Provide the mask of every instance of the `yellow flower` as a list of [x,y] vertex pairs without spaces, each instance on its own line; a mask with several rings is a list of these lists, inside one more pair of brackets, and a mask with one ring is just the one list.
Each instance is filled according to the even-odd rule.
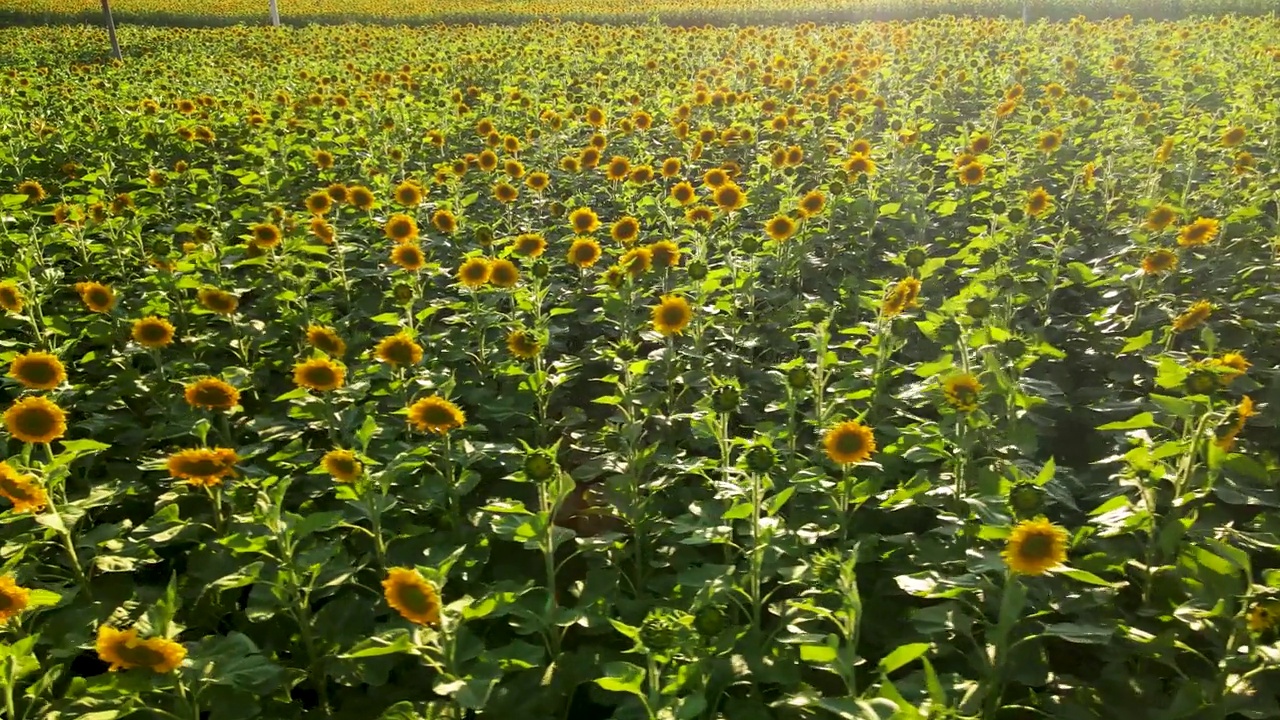
[[1153,275],[1159,275],[1170,271],[1177,267],[1178,259],[1177,254],[1167,249],[1162,248],[1149,253],[1143,258],[1141,265],[1144,274]]
[[1223,133],[1220,139],[1221,144],[1226,147],[1233,147],[1243,143],[1247,136],[1247,130],[1243,127],[1237,126],[1233,126]]
[[670,192],[670,197],[677,203],[683,206],[688,205],[696,199],[696,191],[692,184],[685,182],[680,182],[673,186]]
[[628,216],[624,216],[613,223],[610,229],[610,234],[613,239],[625,245],[627,245],[634,241],[640,232],[640,225],[636,218]]
[[1154,207],[1148,214],[1142,226],[1149,230],[1157,232],[1162,231],[1170,225],[1177,218],[1177,213],[1172,207],[1162,204]]
[[335,449],[328,452],[323,456],[322,463],[324,468],[335,480],[345,483],[353,482],[361,476],[363,468],[362,464],[351,450]]
[[526,257],[535,258],[541,255],[545,250],[547,244],[542,235],[535,233],[527,233],[519,235],[515,240],[514,245],[514,250],[516,254]]
[[1206,301],[1202,300],[1196,302],[1185,312],[1176,318],[1173,324],[1173,330],[1176,332],[1182,332],[1193,329],[1203,323],[1210,316],[1214,309],[1213,305]]
[[652,252],[646,247],[630,249],[619,258],[618,265],[632,277],[634,278],[638,277],[651,269],[652,261]]
[[174,641],[162,638],[139,639],[136,628],[122,631],[103,624],[99,630],[96,641],[96,649],[100,659],[110,664],[111,671],[145,668],[159,674],[171,672],[181,665],[186,656],[186,649],[180,644]]
[[882,303],[882,311],[886,317],[892,317],[898,315],[906,309],[916,305],[921,283],[917,278],[909,277],[897,282]]
[[20,513],[27,512],[37,512],[47,506],[48,498],[44,488],[39,485],[33,476],[20,473],[6,462],[0,460],[0,495],[9,500],[13,505],[14,512]]
[[1026,212],[1033,217],[1039,218],[1052,212],[1054,206],[1052,198],[1049,195],[1042,187],[1038,187],[1032,191],[1028,195],[1026,203]]
[[93,312],[106,313],[114,307],[116,300],[113,290],[108,286],[95,282],[82,282],[75,285],[75,289],[79,294],[84,305]]
[[236,406],[239,402],[239,391],[229,384],[219,379],[205,376],[185,386],[184,393],[185,400],[190,406],[203,408],[211,410],[228,410]]
[[731,212],[740,209],[746,205],[746,195],[738,185],[732,182],[727,182],[715,188],[711,198],[722,212]]
[[174,326],[165,319],[153,316],[149,316],[133,322],[131,334],[134,340],[144,347],[151,349],[163,348],[171,343],[175,332]]
[[0,306],[8,312],[17,313],[21,312],[24,305],[24,298],[19,288],[11,281],[6,280],[0,283]]
[[821,191],[816,189],[807,193],[799,199],[798,208],[800,215],[804,218],[814,217],[822,212],[826,204],[826,197]]
[[960,167],[958,171],[958,176],[961,184],[968,186],[980,184],[985,179],[985,167],[981,162],[974,160]]
[[1273,601],[1255,603],[1248,613],[1247,620],[1248,629],[1255,633],[1261,633],[1276,627],[1280,622],[1280,601]]
[[541,352],[542,346],[537,337],[533,334],[522,329],[516,329],[509,333],[506,339],[507,348],[515,357],[523,359],[533,359]]
[[405,180],[398,185],[394,191],[394,196],[397,203],[406,207],[416,207],[422,203],[423,199],[423,192],[421,187],[416,183],[410,180]]
[[692,308],[684,298],[672,295],[662,296],[660,303],[652,308],[652,322],[655,330],[665,336],[679,335],[689,323],[692,317]]
[[282,236],[281,229],[275,225],[270,223],[260,223],[251,227],[252,243],[261,248],[270,248],[279,244]]
[[407,243],[417,239],[419,232],[416,222],[413,217],[398,212],[389,218],[384,226],[384,233],[387,238],[398,243]]
[[569,215],[569,220],[570,226],[577,235],[586,235],[595,232],[599,226],[599,221],[598,217],[594,211],[587,207],[583,207],[574,210]]
[[620,156],[614,156],[607,164],[604,170],[607,179],[613,182],[619,182],[627,178],[630,170],[630,165],[627,158]]
[[375,353],[378,359],[395,367],[401,367],[416,364],[422,360],[424,350],[411,338],[406,333],[402,332],[383,339],[376,348]]
[[446,209],[438,209],[432,216],[432,223],[439,232],[446,234],[451,234],[455,232],[457,228],[457,220],[453,213]]
[[18,585],[12,576],[7,574],[0,577],[0,625],[4,624],[25,610],[29,602],[29,590]]
[[489,265],[489,282],[496,287],[505,289],[510,288],[515,286],[519,279],[519,272],[517,267],[511,261],[504,258],[500,258],[491,261]]
[[393,263],[408,271],[415,272],[421,269],[425,263],[425,257],[420,247],[415,242],[405,242],[394,247],[391,254],[391,258]]
[[856,421],[846,421],[833,427],[826,432],[823,442],[826,453],[832,461],[842,464],[854,464],[866,461],[877,449],[872,429]]
[[345,366],[324,357],[307,360],[296,364],[294,370],[294,381],[296,385],[320,392],[332,391],[342,387],[345,381]]
[[317,191],[308,196],[304,203],[306,209],[314,215],[320,216],[329,212],[332,207],[333,199],[326,191]]
[[8,432],[19,441],[27,443],[50,443],[64,436],[67,428],[64,411],[56,404],[43,397],[37,396],[27,396],[19,400],[5,412],[3,418]]
[[232,315],[238,307],[238,298],[233,294],[214,288],[203,288],[198,293],[198,299],[202,306],[215,313],[223,315]]
[[228,448],[194,448],[178,451],[167,458],[166,467],[171,477],[184,480],[190,484],[208,487],[221,484],[223,478],[235,476],[235,466],[239,461],[238,453]]
[[965,412],[970,412],[978,408],[979,395],[983,387],[976,377],[966,372],[948,377],[943,384],[943,390],[946,401],[958,410]]
[[1249,396],[1243,396],[1230,417],[1230,421],[1219,427],[1215,442],[1218,447],[1225,451],[1233,450],[1238,434],[1243,431],[1248,420],[1257,414],[1253,401]]
[[453,403],[436,395],[416,401],[408,409],[408,419],[410,424],[419,431],[444,434],[454,429],[461,428],[465,423],[465,413]]
[[596,263],[601,255],[601,248],[595,240],[590,238],[578,238],[573,241],[568,253],[569,262],[581,268],[591,267]]
[[1221,381],[1223,385],[1229,384],[1230,382],[1246,373],[1252,364],[1245,358],[1243,354],[1234,352],[1228,352],[1214,362],[1220,367],[1230,368],[1230,372],[1221,375]]
[[500,202],[508,205],[517,199],[519,194],[517,188],[506,182],[499,182],[493,186],[492,191],[494,198]]
[[383,582],[384,596],[388,604],[407,620],[420,625],[437,625],[440,620],[441,603],[437,591],[415,570],[404,568],[392,568]]
[[765,232],[773,241],[783,241],[788,239],[795,233],[795,222],[789,217],[785,215],[776,215],[765,223]]
[[650,244],[648,247],[654,265],[667,268],[674,267],[679,264],[680,256],[680,251],[678,246],[675,242],[668,240],[662,240]]
[[861,154],[854,154],[844,162],[844,168],[850,179],[855,180],[864,175],[869,177],[876,175],[876,164],[869,156]]
[[1010,570],[1016,573],[1028,575],[1042,575],[1050,569],[1062,564],[1067,560],[1066,548],[1068,537],[1066,530],[1042,518],[1020,522],[1014,529],[1002,554]]
[[362,186],[353,186],[348,189],[348,196],[350,204],[362,211],[368,211],[372,209],[376,201],[374,194],[369,188]]
[[28,389],[51,390],[62,384],[66,379],[65,367],[56,356],[45,352],[29,352],[15,357],[11,364],[9,375]]
[[460,267],[458,271],[458,279],[460,283],[469,288],[477,288],[483,285],[489,280],[491,269],[490,262],[482,256],[468,258]]
[[306,339],[310,346],[335,357],[340,357],[345,354],[346,344],[334,329],[313,325],[307,328]]
[[1217,219],[1201,217],[1192,223],[1185,226],[1179,231],[1178,244],[1184,247],[1189,247],[1206,245],[1217,237],[1220,227],[1220,223]]

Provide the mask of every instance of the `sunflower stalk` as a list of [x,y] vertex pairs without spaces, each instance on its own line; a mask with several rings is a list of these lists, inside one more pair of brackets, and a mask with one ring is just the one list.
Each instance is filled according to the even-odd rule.
[[[65,483],[67,468],[63,467],[58,470],[56,484],[52,483],[54,491],[49,493],[47,499],[49,512],[55,517],[55,531],[58,535],[69,560],[74,577],[87,598],[93,598],[87,575],[79,558],[70,527],[66,524],[58,507],[58,501],[66,502]],[[46,459],[45,465],[47,469],[54,464],[54,456],[50,444],[42,443]],[[23,448],[29,451],[31,445],[27,444]],[[26,461],[29,462],[29,454]]]
[[1027,597],[1026,589],[1013,571],[1007,571],[1001,593],[1001,602],[993,639],[989,649],[989,681],[985,689],[983,718],[995,718],[1000,708],[1006,681],[1005,675],[1010,647],[1010,638],[1013,628],[1019,620]]

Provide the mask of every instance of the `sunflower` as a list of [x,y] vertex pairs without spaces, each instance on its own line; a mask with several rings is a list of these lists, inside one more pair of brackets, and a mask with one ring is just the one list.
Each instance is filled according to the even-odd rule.
[[409,215],[398,213],[390,216],[383,228],[385,236],[389,239],[398,243],[405,243],[412,242],[418,238],[419,230],[415,219]]
[[403,332],[383,339],[376,347],[375,353],[379,360],[395,367],[401,367],[419,363],[423,356],[423,349],[413,339]]
[[517,199],[519,194],[517,189],[509,183],[503,182],[499,182],[494,185],[492,189],[492,193],[495,199],[504,204],[509,204],[513,202]]
[[1239,433],[1243,431],[1249,419],[1257,414],[1253,401],[1249,396],[1243,396],[1234,410],[1229,417],[1229,421],[1217,429],[1215,443],[1220,449],[1230,452],[1234,447]]
[[336,390],[345,384],[345,366],[324,357],[302,361],[295,365],[293,378],[296,385],[320,392]]
[[28,605],[30,591],[18,585],[12,576],[3,574],[0,578],[0,627],[25,610]]
[[329,212],[332,208],[333,200],[327,192],[323,191],[317,191],[308,196],[304,202],[306,209],[314,215],[323,215]]
[[311,219],[309,223],[309,229],[312,235],[326,245],[333,244],[335,237],[335,228],[321,217],[317,216]]
[[1247,617],[1247,626],[1250,631],[1256,633],[1266,632],[1280,624],[1280,602],[1272,601],[1256,603],[1249,611]]
[[498,164],[498,156],[492,150],[485,150],[479,154],[476,161],[481,170],[488,172],[495,170]]
[[11,281],[6,280],[0,283],[0,307],[9,312],[18,313],[23,309],[24,303],[24,298],[18,286]]
[[395,246],[392,251],[391,258],[393,263],[409,271],[418,271],[425,265],[425,257],[420,247],[415,242],[406,242]]
[[513,159],[507,159],[503,164],[504,171],[511,179],[519,179],[524,177],[526,171],[524,165],[517,160]]
[[662,162],[661,169],[662,176],[668,178],[674,177],[679,175],[682,169],[682,162],[680,158],[674,157],[669,157]]
[[947,378],[943,384],[943,394],[948,404],[962,412],[970,412],[978,408],[979,395],[983,387],[976,377],[968,373],[962,373]]
[[533,359],[541,352],[542,344],[534,334],[522,329],[512,330],[507,336],[506,343],[508,349],[515,357],[523,359]]
[[539,257],[545,251],[547,244],[545,239],[542,235],[535,233],[526,233],[518,236],[514,242],[514,252],[521,256],[532,258]]
[[815,189],[807,193],[799,199],[798,210],[802,218],[811,218],[821,213],[824,209],[826,205],[826,196],[819,190]]
[[1162,204],[1154,207],[1148,214],[1143,224],[1144,228],[1151,231],[1158,232],[1162,231],[1170,225],[1176,218],[1177,214],[1173,207]]
[[668,268],[678,266],[680,259],[680,250],[678,246],[675,242],[668,240],[662,240],[653,243],[648,246],[653,263],[655,266]]
[[185,399],[189,406],[213,410],[228,410],[236,406],[239,402],[239,391],[229,384],[219,379],[211,377],[203,377],[185,386],[184,393]]
[[1047,153],[1051,153],[1056,150],[1061,146],[1062,138],[1059,133],[1052,131],[1046,131],[1040,135],[1037,144],[1038,149],[1042,152]]
[[458,271],[458,279],[460,283],[469,288],[475,289],[488,282],[491,272],[490,262],[482,256],[468,258],[460,267]]
[[517,283],[519,279],[519,272],[517,267],[509,260],[503,258],[490,261],[489,269],[489,281],[493,286],[504,289],[514,287]]
[[93,312],[105,313],[110,312],[116,302],[115,294],[110,287],[96,282],[82,282],[75,284],[74,288],[78,293],[84,305]]
[[1151,252],[1144,256],[1141,263],[1141,267],[1144,274],[1151,275],[1159,275],[1170,271],[1176,268],[1178,261],[1178,256],[1170,250],[1161,248]]
[[872,149],[872,147],[869,141],[865,139],[857,139],[850,145],[849,149],[850,155],[855,155],[870,156]]
[[876,450],[874,435],[870,428],[856,421],[847,421],[830,428],[824,436],[823,442],[826,453],[832,461],[842,464],[854,464],[866,461]]
[[345,483],[352,483],[361,476],[363,469],[362,463],[356,457],[352,451],[343,449],[334,449],[326,453],[321,460],[324,468],[335,480]]
[[395,201],[402,206],[411,208],[419,206],[423,201],[423,190],[417,183],[410,180],[405,180],[395,187],[393,193]]
[[434,587],[415,570],[404,568],[391,568],[382,584],[384,589],[384,596],[388,604],[407,620],[420,625],[436,625],[440,622],[441,601]]
[[585,268],[593,266],[601,256],[601,246],[592,238],[575,238],[568,252],[568,261],[580,268]]
[[985,179],[985,167],[980,161],[973,160],[959,168],[958,175],[961,184],[968,186],[978,185]]
[[452,212],[446,209],[438,209],[433,214],[431,220],[434,227],[443,234],[451,234],[455,232],[457,228],[457,222],[456,218]]
[[595,212],[589,207],[583,207],[573,210],[568,217],[570,226],[577,235],[586,235],[595,232],[599,227],[599,219]]
[[1217,219],[1201,217],[1192,223],[1184,226],[1180,231],[1178,237],[1178,245],[1185,247],[1189,247],[1206,245],[1215,239],[1219,232],[1221,222]]
[[253,244],[261,248],[271,248],[279,244],[282,236],[281,229],[275,225],[270,223],[260,223],[252,226],[250,229]]
[[315,325],[310,325],[306,331],[306,341],[310,346],[335,357],[340,357],[346,353],[346,345],[342,338],[333,329]]
[[166,467],[171,477],[183,480],[193,485],[209,487],[221,484],[223,478],[235,476],[235,466],[239,461],[238,453],[228,448],[193,448],[179,451],[169,456],[166,461]]
[[613,223],[610,229],[610,234],[613,239],[625,245],[628,245],[636,240],[640,230],[639,222],[635,217],[625,216]]
[[96,650],[101,661],[109,663],[111,671],[145,668],[157,674],[165,674],[177,669],[184,661],[187,651],[180,643],[162,638],[139,639],[136,628],[122,631],[103,624],[99,630],[96,640]]
[[1033,217],[1038,218],[1048,214],[1054,209],[1053,201],[1050,195],[1041,187],[1037,187],[1028,194],[1025,207],[1027,214]]
[[920,281],[915,278],[905,278],[894,285],[882,304],[882,312],[887,317],[892,317],[898,315],[906,309],[915,305],[920,287]]
[[417,401],[408,407],[408,421],[416,429],[423,432],[429,432],[437,434],[444,434],[454,429],[463,427],[466,419],[463,411],[450,401],[436,396],[432,396]]
[[695,189],[689,182],[681,182],[672,187],[670,193],[670,197],[678,204],[684,206],[688,205],[696,199],[696,194]]
[[727,182],[716,188],[712,194],[712,198],[719,209],[723,212],[731,212],[742,208],[746,202],[746,193],[736,184],[731,182]]
[[1067,557],[1066,549],[1068,538],[1066,530],[1041,518],[1021,522],[1013,529],[1002,555],[1010,570],[1016,573],[1028,575],[1041,575],[1066,561]]
[[1225,147],[1233,147],[1242,144],[1247,136],[1247,131],[1244,127],[1238,126],[1233,126],[1223,133],[1220,138],[1220,143]]
[[33,476],[20,473],[6,462],[0,460],[0,494],[12,503],[14,512],[20,513],[29,512],[38,512],[48,505],[48,497],[43,487],[39,485]]
[[619,182],[626,179],[630,170],[630,164],[627,158],[620,156],[614,156],[606,165],[604,171],[607,179],[612,182]]
[[846,160],[844,164],[844,169],[851,180],[855,180],[864,175],[870,177],[875,175],[876,171],[876,163],[868,156],[860,154],[855,154]]
[[652,263],[652,255],[649,249],[645,247],[631,249],[623,254],[618,262],[618,266],[634,278],[638,277],[651,269]]
[[775,241],[783,241],[789,239],[794,234],[796,227],[795,223],[788,215],[776,215],[765,223],[765,231],[769,238]]
[[54,355],[43,352],[30,352],[16,356],[11,363],[9,375],[28,389],[49,390],[56,388],[66,380],[66,375],[64,367],[60,360]]
[[542,192],[549,186],[550,180],[550,176],[546,173],[538,171],[527,174],[525,178],[525,185],[531,190],[535,192]]
[[204,308],[221,315],[232,315],[238,307],[238,298],[233,294],[214,288],[203,288],[198,293],[198,300]]
[[704,173],[702,178],[704,185],[713,188],[718,188],[731,181],[725,169],[719,168],[712,168]]
[[684,298],[673,295],[666,295],[661,298],[660,303],[652,308],[652,322],[654,330],[665,336],[680,335],[692,318],[692,308]]
[[711,209],[704,206],[695,206],[688,209],[685,214],[685,218],[686,222],[696,225],[701,224],[709,224],[713,221],[715,217]]
[[1251,366],[1251,363],[1247,360],[1243,354],[1235,352],[1229,352],[1224,354],[1219,358],[1214,361],[1215,365],[1221,368],[1227,368],[1227,372],[1222,373],[1221,378],[1222,385],[1227,385],[1237,378],[1245,374]]
[[373,193],[369,188],[359,185],[348,188],[348,197],[350,204],[362,211],[370,211],[374,206],[376,199]]
[[51,401],[41,396],[27,396],[14,403],[4,414],[3,419],[8,432],[15,438],[26,443],[50,443],[64,436],[67,429],[64,410]]
[[1173,326],[1174,332],[1182,332],[1193,329],[1203,323],[1210,316],[1214,309],[1213,305],[1207,301],[1201,300],[1195,303],[1186,311],[1175,319]]

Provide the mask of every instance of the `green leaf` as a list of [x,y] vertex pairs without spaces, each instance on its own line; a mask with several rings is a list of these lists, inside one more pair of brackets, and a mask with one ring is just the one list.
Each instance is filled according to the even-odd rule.
[[416,649],[408,630],[396,630],[386,636],[370,638],[357,644],[349,651],[339,656],[345,659],[372,657],[402,653],[416,653]]
[[896,214],[901,208],[901,204],[896,202],[889,203],[886,203],[880,206],[877,213],[882,217]]
[[1119,584],[1110,582],[1088,571],[1067,567],[1069,568],[1060,569],[1053,571],[1057,574],[1063,575],[1079,581],[1094,585],[1113,587]]
[[1130,430],[1147,428],[1156,426],[1155,417],[1151,412],[1144,412],[1133,416],[1127,420],[1108,423],[1099,426],[1095,429],[1102,430]]
[[838,656],[837,648],[826,645],[812,644],[806,644],[799,647],[799,654],[801,661],[813,663],[830,663],[836,660]]
[[1165,412],[1170,415],[1180,418],[1190,418],[1195,413],[1196,405],[1190,401],[1180,398],[1154,393],[1150,393],[1149,398]]
[[791,485],[769,499],[766,514],[771,517],[777,514],[789,500],[795,491],[795,486]]
[[604,663],[602,669],[604,676],[595,679],[597,685],[608,691],[629,693],[644,698],[643,684],[646,673],[644,669],[636,665],[622,661]]
[[1070,642],[1080,644],[1108,644],[1115,633],[1115,628],[1111,626],[1077,623],[1055,623],[1045,627],[1043,634],[1062,638]]
[[1043,486],[1054,478],[1056,470],[1056,464],[1054,458],[1050,457],[1032,482],[1038,486]]
[[1148,330],[1140,335],[1127,339],[1126,343],[1118,353],[1125,354],[1135,352],[1145,348],[1153,342],[1154,334],[1154,330]]
[[929,643],[918,642],[901,645],[891,652],[880,661],[879,668],[882,672],[888,674],[921,657],[928,653],[931,648]]

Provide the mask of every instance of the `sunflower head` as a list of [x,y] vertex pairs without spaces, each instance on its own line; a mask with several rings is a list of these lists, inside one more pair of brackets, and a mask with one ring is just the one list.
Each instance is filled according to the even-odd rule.
[[514,252],[519,255],[531,258],[535,258],[541,255],[545,250],[547,244],[545,239],[542,235],[535,233],[526,233],[518,236],[514,242]]
[[442,208],[435,211],[432,216],[431,220],[434,227],[440,232],[446,234],[453,234],[457,228],[457,219],[451,211]]
[[678,245],[674,242],[670,240],[660,240],[649,245],[648,248],[650,252],[653,264],[658,267],[667,268],[676,267],[680,261],[680,250]]
[[14,512],[20,513],[29,512],[38,512],[47,506],[49,497],[33,476],[20,473],[6,462],[0,460],[0,495],[9,500],[13,505]]
[[15,617],[25,610],[29,603],[30,591],[18,585],[13,577],[9,575],[1,575],[0,580],[0,626],[4,625],[9,620]]
[[717,187],[716,187],[712,194],[713,201],[722,212],[731,212],[742,208],[746,203],[746,195],[739,186],[734,183],[727,182]]
[[326,191],[317,191],[308,196],[304,203],[306,209],[314,215],[320,216],[326,214],[332,209],[333,199]]
[[348,188],[347,197],[350,204],[362,211],[369,211],[375,206],[376,199],[373,193],[369,188],[357,185]]
[[345,366],[326,357],[304,360],[294,366],[294,384],[314,391],[323,392],[332,391],[342,387],[345,382]]
[[489,260],[482,256],[468,258],[458,269],[458,281],[466,287],[474,289],[480,287],[490,280],[491,265]]
[[340,357],[345,354],[346,344],[334,329],[313,325],[306,329],[306,340],[309,345],[331,356]]
[[461,428],[465,423],[465,415],[461,409],[449,400],[436,396],[432,396],[417,401],[408,407],[408,421],[416,430],[442,435],[454,429]]
[[538,356],[542,349],[542,344],[535,334],[523,329],[517,329],[510,332],[506,339],[507,348],[513,356],[522,359],[532,359]]
[[516,187],[506,182],[499,182],[494,185],[492,189],[493,197],[502,204],[509,204],[515,201],[518,197],[519,193]]
[[230,448],[193,448],[179,451],[169,456],[166,462],[166,467],[171,477],[183,480],[190,484],[208,487],[220,485],[224,478],[235,476],[235,467],[239,460],[237,453]]
[[99,630],[96,641],[96,649],[100,659],[110,664],[111,671],[145,668],[157,674],[169,673],[178,668],[185,659],[187,650],[178,642],[162,638],[140,639],[135,628],[122,631],[103,624]]
[[976,377],[968,373],[961,373],[947,378],[943,383],[943,394],[948,404],[962,412],[970,412],[977,409],[980,394],[983,387]]
[[570,263],[580,268],[585,268],[593,266],[601,256],[601,248],[595,240],[590,238],[577,238],[572,243],[568,253],[568,259]]
[[1147,254],[1142,258],[1141,266],[1143,273],[1149,275],[1160,275],[1171,271],[1177,267],[1178,259],[1177,254],[1167,249],[1161,248]]
[[640,229],[639,221],[635,217],[625,216],[613,223],[610,230],[610,234],[613,239],[625,245],[628,245],[635,241],[639,233]]
[[525,185],[535,192],[542,192],[550,185],[550,175],[540,171],[530,173],[525,179]]
[[0,283],[0,307],[9,312],[18,313],[23,309],[24,303],[24,298],[18,286],[11,281],[6,280]]
[[423,200],[423,190],[417,183],[410,180],[405,180],[395,187],[393,194],[396,202],[403,206],[412,208],[420,205]]
[[395,367],[402,367],[419,363],[423,356],[423,349],[409,336],[402,332],[383,339],[376,348],[375,353],[379,360]]
[[405,243],[415,241],[420,233],[414,217],[401,213],[396,213],[389,218],[384,226],[384,233],[388,239],[398,243]]
[[1195,328],[1202,324],[1212,313],[1214,309],[1213,305],[1207,301],[1201,300],[1196,302],[1187,310],[1176,318],[1173,324],[1173,330],[1176,332],[1184,332]]
[[1179,245],[1186,247],[1204,246],[1213,241],[1218,235],[1220,228],[1220,220],[1200,217],[1194,222],[1183,227],[1179,232],[1178,241]]
[[25,443],[50,443],[64,436],[67,430],[65,412],[55,403],[41,396],[27,396],[20,399],[4,412],[3,418],[6,428],[13,437]]
[[670,192],[670,197],[679,205],[686,206],[693,202],[696,198],[696,191],[692,184],[685,182],[681,182],[673,186]]
[[1048,214],[1053,210],[1053,202],[1051,197],[1043,187],[1037,187],[1028,194],[1025,207],[1026,213],[1031,216],[1038,218]]
[[350,483],[358,479],[362,474],[363,466],[352,451],[343,449],[334,449],[326,453],[322,459],[322,464],[326,472],[339,482]]
[[667,295],[662,297],[659,304],[652,308],[652,321],[654,330],[665,336],[670,336],[682,334],[692,318],[692,309],[687,300],[682,297],[674,295]]
[[500,258],[490,261],[489,281],[492,285],[499,288],[508,289],[514,287],[517,283],[519,279],[519,271],[515,264],[504,258]]
[[391,258],[393,263],[406,270],[415,272],[421,269],[425,264],[425,255],[419,246],[414,242],[406,242],[397,245],[392,249]]
[[212,312],[223,315],[231,315],[238,309],[238,296],[215,288],[203,288],[198,293],[198,300],[204,308]]
[[831,460],[840,464],[854,464],[866,461],[877,449],[872,429],[856,421],[846,421],[829,429],[823,439],[825,452]]
[[591,208],[585,207],[574,209],[569,215],[569,222],[570,226],[575,233],[579,235],[586,235],[596,231],[599,226],[599,220],[597,215]]
[[1066,551],[1068,538],[1066,530],[1042,518],[1022,521],[1013,530],[1002,554],[1010,570],[1016,573],[1028,575],[1041,575],[1066,561],[1067,557]]
[[437,625],[440,621],[441,601],[435,588],[415,570],[404,568],[392,568],[383,582],[384,596],[388,604],[407,620],[420,625]]
[[42,390],[51,390],[62,384],[66,379],[66,374],[62,362],[55,356],[45,352],[29,352],[15,357],[11,364],[9,375],[27,388]]
[[633,278],[637,278],[650,270],[652,265],[652,254],[647,247],[630,249],[619,258],[618,267]]
[[826,196],[819,190],[814,189],[800,198],[798,206],[799,211],[802,217],[807,218],[813,217],[821,213],[826,205]]
[[250,229],[253,244],[261,248],[270,248],[279,244],[282,236],[281,229],[272,223],[260,223],[252,226]]
[[115,306],[116,300],[113,290],[108,286],[95,282],[83,282],[75,284],[75,288],[85,306],[93,312],[108,313]]
[[1224,132],[1220,139],[1222,145],[1226,147],[1233,147],[1243,143],[1247,136],[1247,131],[1244,127],[1238,126],[1233,126]]
[[173,340],[175,329],[173,325],[165,319],[154,316],[149,316],[138,320],[133,323],[131,334],[134,340],[144,347],[151,349],[158,349],[169,345]]
[[854,154],[844,162],[844,169],[851,181],[856,180],[862,176],[874,176],[876,172],[876,164],[869,156],[861,154]]
[[961,184],[968,186],[978,185],[985,179],[985,167],[981,162],[974,160],[960,167],[958,171],[958,176]]
[[788,239],[793,236],[796,228],[794,220],[790,217],[786,215],[776,215],[765,223],[765,232],[769,238],[775,241],[783,241]]
[[185,386],[184,395],[186,401],[190,406],[213,410],[228,410],[236,406],[239,402],[239,394],[238,390],[224,381],[211,377],[204,377],[197,380]]
[[612,182],[619,182],[626,179],[630,170],[630,164],[627,158],[620,156],[614,156],[606,165],[604,171],[607,179]]

